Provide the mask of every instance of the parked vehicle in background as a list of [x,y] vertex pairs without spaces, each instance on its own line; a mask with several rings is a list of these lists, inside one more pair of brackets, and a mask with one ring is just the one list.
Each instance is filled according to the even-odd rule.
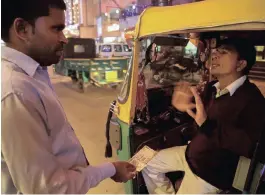
[[127,57],[131,56],[132,52],[131,48],[126,44],[124,43],[109,43],[105,44],[101,44],[97,46],[97,48],[99,52],[99,57],[109,58],[112,57]]
[[[99,58],[96,54],[96,50],[100,48],[100,46],[97,47],[94,39],[69,38],[68,43],[64,49],[64,55],[62,59],[58,64],[54,65],[54,71],[58,74],[71,77],[72,81],[77,84],[80,90],[83,91],[87,85],[92,84],[98,86],[103,86],[108,85],[115,88],[121,83],[122,83],[124,78],[127,71],[128,63],[130,59],[129,57],[121,57]],[[121,43],[119,46],[125,48],[127,47]]]

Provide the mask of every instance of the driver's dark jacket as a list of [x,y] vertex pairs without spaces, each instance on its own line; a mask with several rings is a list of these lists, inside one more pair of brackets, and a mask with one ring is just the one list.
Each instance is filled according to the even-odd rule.
[[198,133],[192,140],[188,146],[186,152],[186,159],[192,171],[204,180],[222,190],[226,190],[231,188],[237,167],[238,161],[240,156],[251,158],[256,144],[259,139],[262,130],[265,129],[265,100],[258,88],[247,79],[242,86],[239,87],[231,97],[229,93],[216,99],[214,95],[217,91],[211,82],[207,87],[205,99],[205,105],[208,117],[205,123],[198,129]]

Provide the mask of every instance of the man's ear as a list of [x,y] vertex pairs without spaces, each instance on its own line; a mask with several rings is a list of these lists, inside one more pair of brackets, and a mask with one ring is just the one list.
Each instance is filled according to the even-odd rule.
[[28,41],[30,33],[34,32],[32,31],[32,27],[28,22],[21,18],[16,18],[13,24],[14,29],[16,36],[20,39],[24,41]]
[[237,65],[237,70],[236,68],[237,72],[241,72],[244,68],[245,70],[245,68],[247,65],[247,61],[245,60],[240,60]]

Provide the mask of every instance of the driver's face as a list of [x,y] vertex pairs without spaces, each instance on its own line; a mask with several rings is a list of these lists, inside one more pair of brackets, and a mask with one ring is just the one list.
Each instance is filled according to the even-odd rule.
[[212,60],[212,64],[210,68],[211,70],[211,74],[212,74],[216,76],[221,75],[228,75],[237,72],[237,64],[239,60],[238,58],[238,54],[235,50],[235,49],[229,46],[223,45],[213,51]]
[[65,26],[65,18],[64,11],[60,9],[54,8],[50,8],[50,15],[48,16],[38,18],[35,23],[35,27],[34,31],[30,37],[29,42],[27,47],[29,55],[43,66],[48,66],[57,63],[60,59],[63,54],[63,47],[67,42],[67,40],[63,33],[63,30]]

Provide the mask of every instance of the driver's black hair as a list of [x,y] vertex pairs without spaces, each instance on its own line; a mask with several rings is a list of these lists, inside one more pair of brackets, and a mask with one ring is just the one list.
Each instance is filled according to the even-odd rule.
[[254,44],[247,40],[248,39],[238,38],[226,38],[228,39],[221,40],[218,45],[220,46],[223,45],[231,46],[238,54],[240,60],[244,60],[247,62],[247,66],[244,68],[243,73],[245,75],[247,75],[251,69],[252,67],[256,62],[256,50]]
[[12,28],[13,23],[16,18],[21,18],[29,22],[34,25],[36,19],[43,16],[48,16],[49,14],[50,8],[56,8],[64,10],[66,10],[66,5],[64,1],[65,0],[2,0],[1,3],[2,4],[1,9],[1,31],[2,29],[1,35],[1,39],[5,42],[9,42],[9,33],[11,26]]

